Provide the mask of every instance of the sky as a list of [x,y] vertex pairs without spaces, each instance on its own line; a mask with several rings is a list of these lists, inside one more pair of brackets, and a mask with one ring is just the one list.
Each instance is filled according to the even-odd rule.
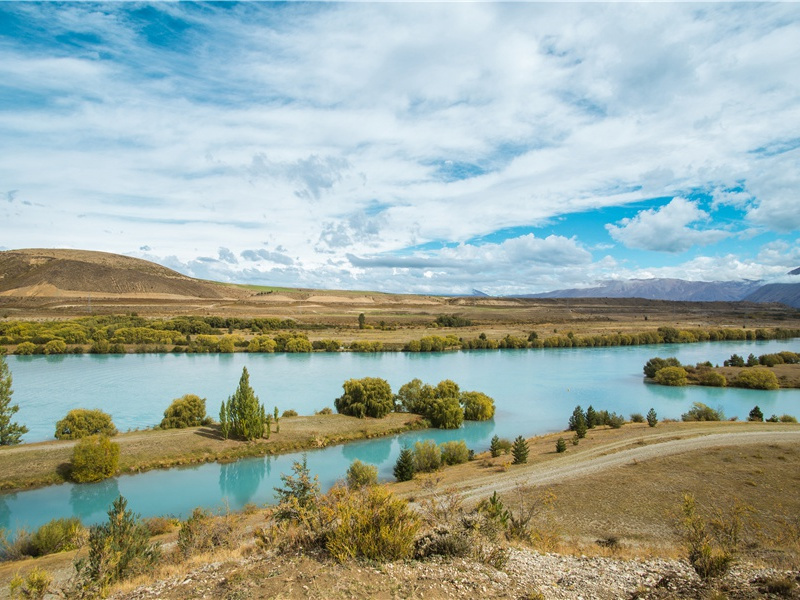
[[269,3],[0,2],[0,249],[69,248],[113,252],[151,260],[191,276],[236,283],[411,293],[512,295],[596,285],[599,281],[659,277],[706,281],[751,280],[777,281],[800,264],[800,3]]

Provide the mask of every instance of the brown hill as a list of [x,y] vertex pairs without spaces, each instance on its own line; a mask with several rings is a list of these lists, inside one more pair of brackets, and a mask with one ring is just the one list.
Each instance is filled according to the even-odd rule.
[[236,298],[242,293],[231,286],[194,279],[162,266],[144,260],[110,253],[80,250],[44,249],[24,249],[0,252],[0,295],[28,297],[59,297],[80,296],[88,293],[102,296],[152,298],[182,297],[215,299]]

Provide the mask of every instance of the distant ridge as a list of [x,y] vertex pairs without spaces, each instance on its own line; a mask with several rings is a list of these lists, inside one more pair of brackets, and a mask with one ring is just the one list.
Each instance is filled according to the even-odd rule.
[[242,292],[230,286],[194,279],[162,266],[145,260],[110,253],[81,250],[41,249],[24,249],[0,252],[0,295],[7,296],[48,297],[65,297],[91,294],[145,298],[152,297],[232,298],[240,296]]
[[738,281],[710,282],[688,281],[679,279],[655,278],[653,279],[635,279],[624,281],[606,281],[595,287],[556,290],[551,292],[528,295],[523,297],[542,298],[588,298],[595,297],[618,298],[639,298],[655,300],[686,301],[740,301],[761,287],[762,283],[757,281]]
[[744,298],[744,300],[752,302],[776,302],[800,309],[800,283],[776,283],[774,284],[767,284],[759,288]]
[[797,268],[793,270],[788,273],[790,275],[800,275],[800,267]]

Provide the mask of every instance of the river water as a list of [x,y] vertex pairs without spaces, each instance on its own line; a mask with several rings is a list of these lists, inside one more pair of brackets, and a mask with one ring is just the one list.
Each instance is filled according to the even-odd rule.
[[[345,379],[370,376],[386,378],[394,391],[415,376],[430,384],[452,378],[465,390],[481,390],[496,399],[497,413],[491,422],[468,423],[456,431],[427,430],[306,452],[309,467],[325,489],[342,477],[353,459],[378,465],[380,478],[389,479],[401,446],[426,438],[442,441],[464,439],[471,449],[485,451],[493,434],[510,439],[564,429],[575,405],[617,412],[626,416],[654,407],[660,418],[679,418],[695,401],[724,409],[726,416],[744,418],[756,403],[766,415],[787,413],[800,416],[800,390],[756,391],[731,388],[670,388],[642,383],[642,366],[652,356],[675,356],[686,365],[707,360],[719,365],[734,352],[744,356],[786,350],[800,352],[800,340],[757,342],[727,342],[629,347],[451,352],[428,354],[382,353],[175,355],[163,354],[6,357],[13,376],[13,402],[21,406],[14,419],[30,428],[24,442],[52,439],[56,421],[73,408],[100,408],[110,413],[120,431],[156,425],[171,400],[189,392],[207,398],[208,413],[215,417],[221,401],[234,392],[244,365],[248,367],[252,388],[268,408],[293,409],[304,415],[333,404]],[[103,521],[109,505],[120,493],[127,498],[131,508],[143,516],[170,515],[184,518],[195,507],[239,509],[248,502],[262,504],[274,501],[274,487],[281,485],[280,474],[288,474],[300,454],[242,460],[232,464],[211,464],[117,477],[98,484],[64,484],[30,491],[0,494],[0,527],[13,531],[23,527],[32,529],[53,518],[77,515],[87,524]]]

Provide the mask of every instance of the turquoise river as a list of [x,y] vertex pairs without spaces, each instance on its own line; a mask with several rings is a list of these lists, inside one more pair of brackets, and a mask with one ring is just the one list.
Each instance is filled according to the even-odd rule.
[[[23,441],[30,442],[52,439],[56,421],[74,407],[100,408],[110,413],[120,431],[156,425],[171,400],[189,392],[207,398],[208,413],[215,416],[222,400],[234,392],[243,366],[247,366],[253,387],[265,406],[307,414],[333,404],[345,379],[369,376],[386,378],[394,390],[415,377],[432,384],[451,378],[465,390],[481,390],[496,399],[497,413],[491,422],[469,423],[455,431],[426,430],[306,452],[309,467],[325,489],[341,478],[354,458],[377,465],[381,479],[388,480],[401,447],[427,437],[439,442],[462,439],[475,451],[486,450],[493,434],[510,439],[520,434],[529,436],[564,429],[575,405],[629,414],[655,408],[660,418],[679,418],[695,401],[722,408],[728,417],[745,418],[755,404],[767,415],[790,413],[800,417],[800,390],[756,391],[728,388],[667,388],[643,383],[642,366],[652,356],[675,356],[687,365],[707,360],[719,365],[734,352],[743,355],[789,350],[800,353],[800,340],[759,342],[727,342],[631,347],[452,352],[429,354],[382,353],[175,355],[165,354],[6,357],[13,376],[13,402],[21,406],[14,419],[31,429]],[[294,454],[120,476],[97,484],[64,484],[28,491],[0,494],[0,527],[13,532],[24,526],[30,530],[56,517],[78,516],[87,524],[102,521],[111,502],[120,494],[128,499],[130,508],[144,516],[171,515],[184,518],[195,507],[238,509],[248,503],[264,504],[274,501],[274,488],[302,455]]]

